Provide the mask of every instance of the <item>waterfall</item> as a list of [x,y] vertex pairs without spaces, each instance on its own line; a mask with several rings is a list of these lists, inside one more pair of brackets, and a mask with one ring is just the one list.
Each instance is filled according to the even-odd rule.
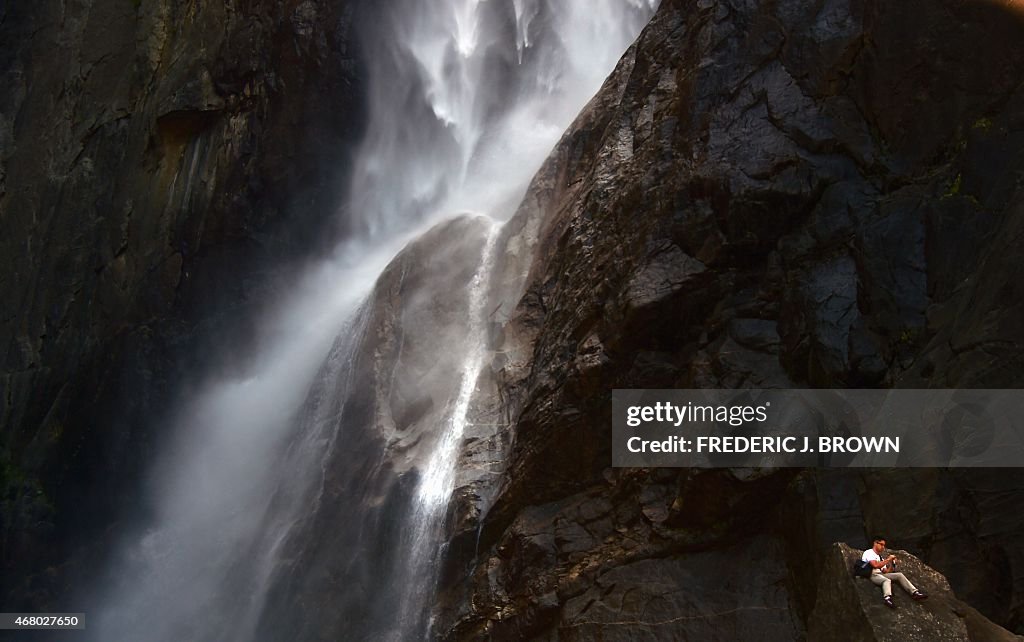
[[470,285],[468,312],[467,352],[460,378],[457,395],[451,409],[447,412],[442,434],[431,452],[419,482],[411,515],[411,536],[408,542],[410,563],[403,579],[399,614],[400,634],[397,639],[411,639],[419,630],[430,630],[422,624],[429,614],[428,603],[422,602],[422,596],[431,594],[438,564],[439,544],[443,537],[442,522],[449,497],[454,489],[459,448],[469,417],[470,404],[481,367],[488,355],[485,310],[487,299],[488,283],[497,237],[497,229],[493,225],[488,229],[479,265]]
[[468,417],[469,406],[479,371],[486,355],[486,345],[484,307],[486,302],[487,284],[486,280],[490,270],[497,235],[493,227],[488,232],[478,268],[470,285],[468,329],[466,340],[468,352],[464,367],[461,373],[458,395],[448,416],[446,429],[432,452],[424,470],[417,494],[417,505],[425,511],[433,512],[446,502],[451,493],[454,480],[454,460]]
[[374,7],[360,28],[369,79],[369,126],[352,175],[345,236],[330,259],[310,270],[264,321],[256,352],[243,374],[210,374],[185,391],[147,488],[149,515],[121,544],[100,590],[92,589],[90,634],[95,640],[414,639],[429,635],[432,599],[444,537],[444,522],[480,370],[487,361],[488,277],[500,248],[498,226],[513,213],[533,173],[654,11],[657,0],[396,0]]

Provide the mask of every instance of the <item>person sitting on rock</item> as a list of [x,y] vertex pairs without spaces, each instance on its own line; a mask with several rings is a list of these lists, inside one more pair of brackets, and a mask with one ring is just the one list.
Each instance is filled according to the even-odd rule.
[[893,579],[916,600],[924,600],[928,596],[919,590],[900,572],[895,572],[897,559],[893,554],[883,559],[881,556],[885,549],[886,543],[884,537],[878,536],[873,539],[873,546],[863,552],[861,559],[869,563],[873,569],[869,579],[875,584],[881,586],[884,603],[891,608],[895,608],[893,601],[891,588]]

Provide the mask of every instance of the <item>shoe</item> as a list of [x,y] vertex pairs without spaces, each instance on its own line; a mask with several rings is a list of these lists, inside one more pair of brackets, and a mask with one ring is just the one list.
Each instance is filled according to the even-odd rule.
[[928,596],[919,590],[915,590],[911,595],[912,599],[919,601],[927,599]]
[[896,607],[891,596],[886,596],[882,598],[885,605],[892,609],[895,609]]

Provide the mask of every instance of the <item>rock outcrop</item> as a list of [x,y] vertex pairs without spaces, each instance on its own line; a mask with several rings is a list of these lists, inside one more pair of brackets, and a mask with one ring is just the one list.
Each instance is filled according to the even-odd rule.
[[8,611],[47,611],[68,580],[61,564],[87,541],[107,550],[103,530],[137,493],[139,472],[151,457],[158,430],[155,422],[174,383],[197,371],[199,357],[224,354],[245,345],[251,330],[238,319],[258,319],[257,309],[273,301],[273,271],[294,257],[311,252],[333,223],[349,156],[362,129],[362,92],[352,26],[358,3],[299,0],[280,2],[172,2],[165,0],[87,0],[72,3],[47,1],[4,3],[0,10],[0,208],[0,298],[5,302],[0,324],[0,596]]
[[[275,568],[268,579],[268,597],[257,628],[261,640],[403,639],[398,613],[409,590],[428,592],[430,587],[409,586],[420,579],[409,570],[430,554],[415,547],[418,483],[454,401],[461,382],[459,372],[467,354],[457,348],[466,334],[470,291],[490,223],[482,217],[461,216],[439,224],[404,248],[380,275],[356,322],[341,333],[301,413],[299,438],[317,443],[315,459],[290,461],[282,468],[300,478],[302,466],[323,467],[308,497],[290,497],[285,493],[280,500],[300,506],[275,559]],[[268,527],[259,529],[265,538],[279,536],[272,526],[275,511],[268,511]],[[430,533],[435,548],[440,533]]]
[[880,588],[866,579],[852,576],[851,569],[861,552],[853,549],[844,543],[835,543],[828,552],[817,591],[817,603],[809,621],[808,638],[818,640],[847,640],[861,642],[916,641],[925,642],[945,640],[956,641],[1014,642],[1024,638],[1013,634],[987,620],[974,609],[957,598],[942,575],[905,551],[894,551],[899,561],[899,570],[919,589],[929,596],[927,600],[916,602],[893,583],[894,610],[882,604]]
[[[507,259],[494,288],[512,300],[497,319],[492,377],[498,381],[511,451],[500,479],[469,483],[459,494],[451,554],[440,598],[447,639],[696,639],[715,629],[762,639],[812,639],[806,631],[831,543],[882,532],[946,574],[958,595],[1000,626],[1024,631],[1024,530],[1020,471],[942,470],[843,471],[610,469],[611,389],[678,387],[1017,387],[1024,383],[1021,293],[1013,271],[1024,213],[1024,86],[1015,70],[1024,65],[1024,20],[1016,3],[950,2],[664,0],[658,13],[551,155],[507,230]],[[463,515],[484,515],[479,528]]]

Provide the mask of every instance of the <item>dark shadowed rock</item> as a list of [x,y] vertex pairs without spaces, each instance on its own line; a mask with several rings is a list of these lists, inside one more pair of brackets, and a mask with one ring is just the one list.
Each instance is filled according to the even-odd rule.
[[279,271],[330,237],[344,172],[362,126],[362,99],[352,27],[358,2],[170,2],[166,0],[86,0],[71,3],[44,0],[0,7],[0,162],[0,300],[0,496],[21,508],[0,515],[0,598],[11,611],[43,611],[61,608],[50,601],[67,584],[58,567],[87,541],[108,550],[107,530],[117,510],[136,501],[139,475],[152,458],[160,429],[156,424],[175,386],[216,356],[227,360],[249,342],[259,309],[276,303]]
[[[684,471],[610,469],[611,389],[674,387],[1021,387],[1022,293],[1013,265],[1021,261],[1024,100],[1017,69],[1024,67],[1024,17],[1005,2],[746,2],[735,0],[663,0],[657,14],[542,167],[503,237],[508,259],[498,267],[494,370],[510,451],[481,527],[467,519],[454,536],[474,540],[473,555],[451,555],[449,577],[473,580],[445,585],[440,604],[452,640],[521,638],[590,640],[663,634],[653,628],[617,626],[614,621],[644,621],[611,578],[639,582],[635,570],[676,583],[709,558],[725,567],[750,565],[742,550],[768,550],[780,540],[787,571],[773,587],[784,593],[761,606],[790,605],[799,624],[772,639],[799,639],[816,604],[819,581],[835,540],[854,541],[879,530],[946,574],[957,593],[1000,626],[1024,632],[1024,577],[1016,571],[1024,557],[1020,473],[976,470]],[[720,607],[748,604],[697,573],[688,588]],[[686,616],[690,596],[668,599],[637,585],[636,591],[658,602],[656,621]],[[609,505],[600,527],[575,513],[573,506],[602,497]],[[782,626],[769,610],[759,624]]]
[[783,587],[786,571],[777,561],[783,556],[779,548],[760,541],[750,545],[686,555],[678,558],[645,560],[617,567],[599,576],[588,591],[568,601],[558,628],[560,640],[671,640],[690,639],[711,640],[798,639],[802,634],[802,623],[796,618],[788,602],[789,596]]
[[915,601],[893,581],[894,610],[882,604],[880,587],[863,578],[854,577],[851,572],[854,562],[860,559],[861,551],[854,550],[844,543],[834,543],[826,555],[817,593],[817,603],[808,623],[808,638],[815,640],[848,640],[860,642],[878,642],[978,641],[1009,642],[1024,639],[992,623],[958,599],[943,576],[906,551],[892,551],[899,560],[899,569],[918,589],[930,596],[924,601]]

